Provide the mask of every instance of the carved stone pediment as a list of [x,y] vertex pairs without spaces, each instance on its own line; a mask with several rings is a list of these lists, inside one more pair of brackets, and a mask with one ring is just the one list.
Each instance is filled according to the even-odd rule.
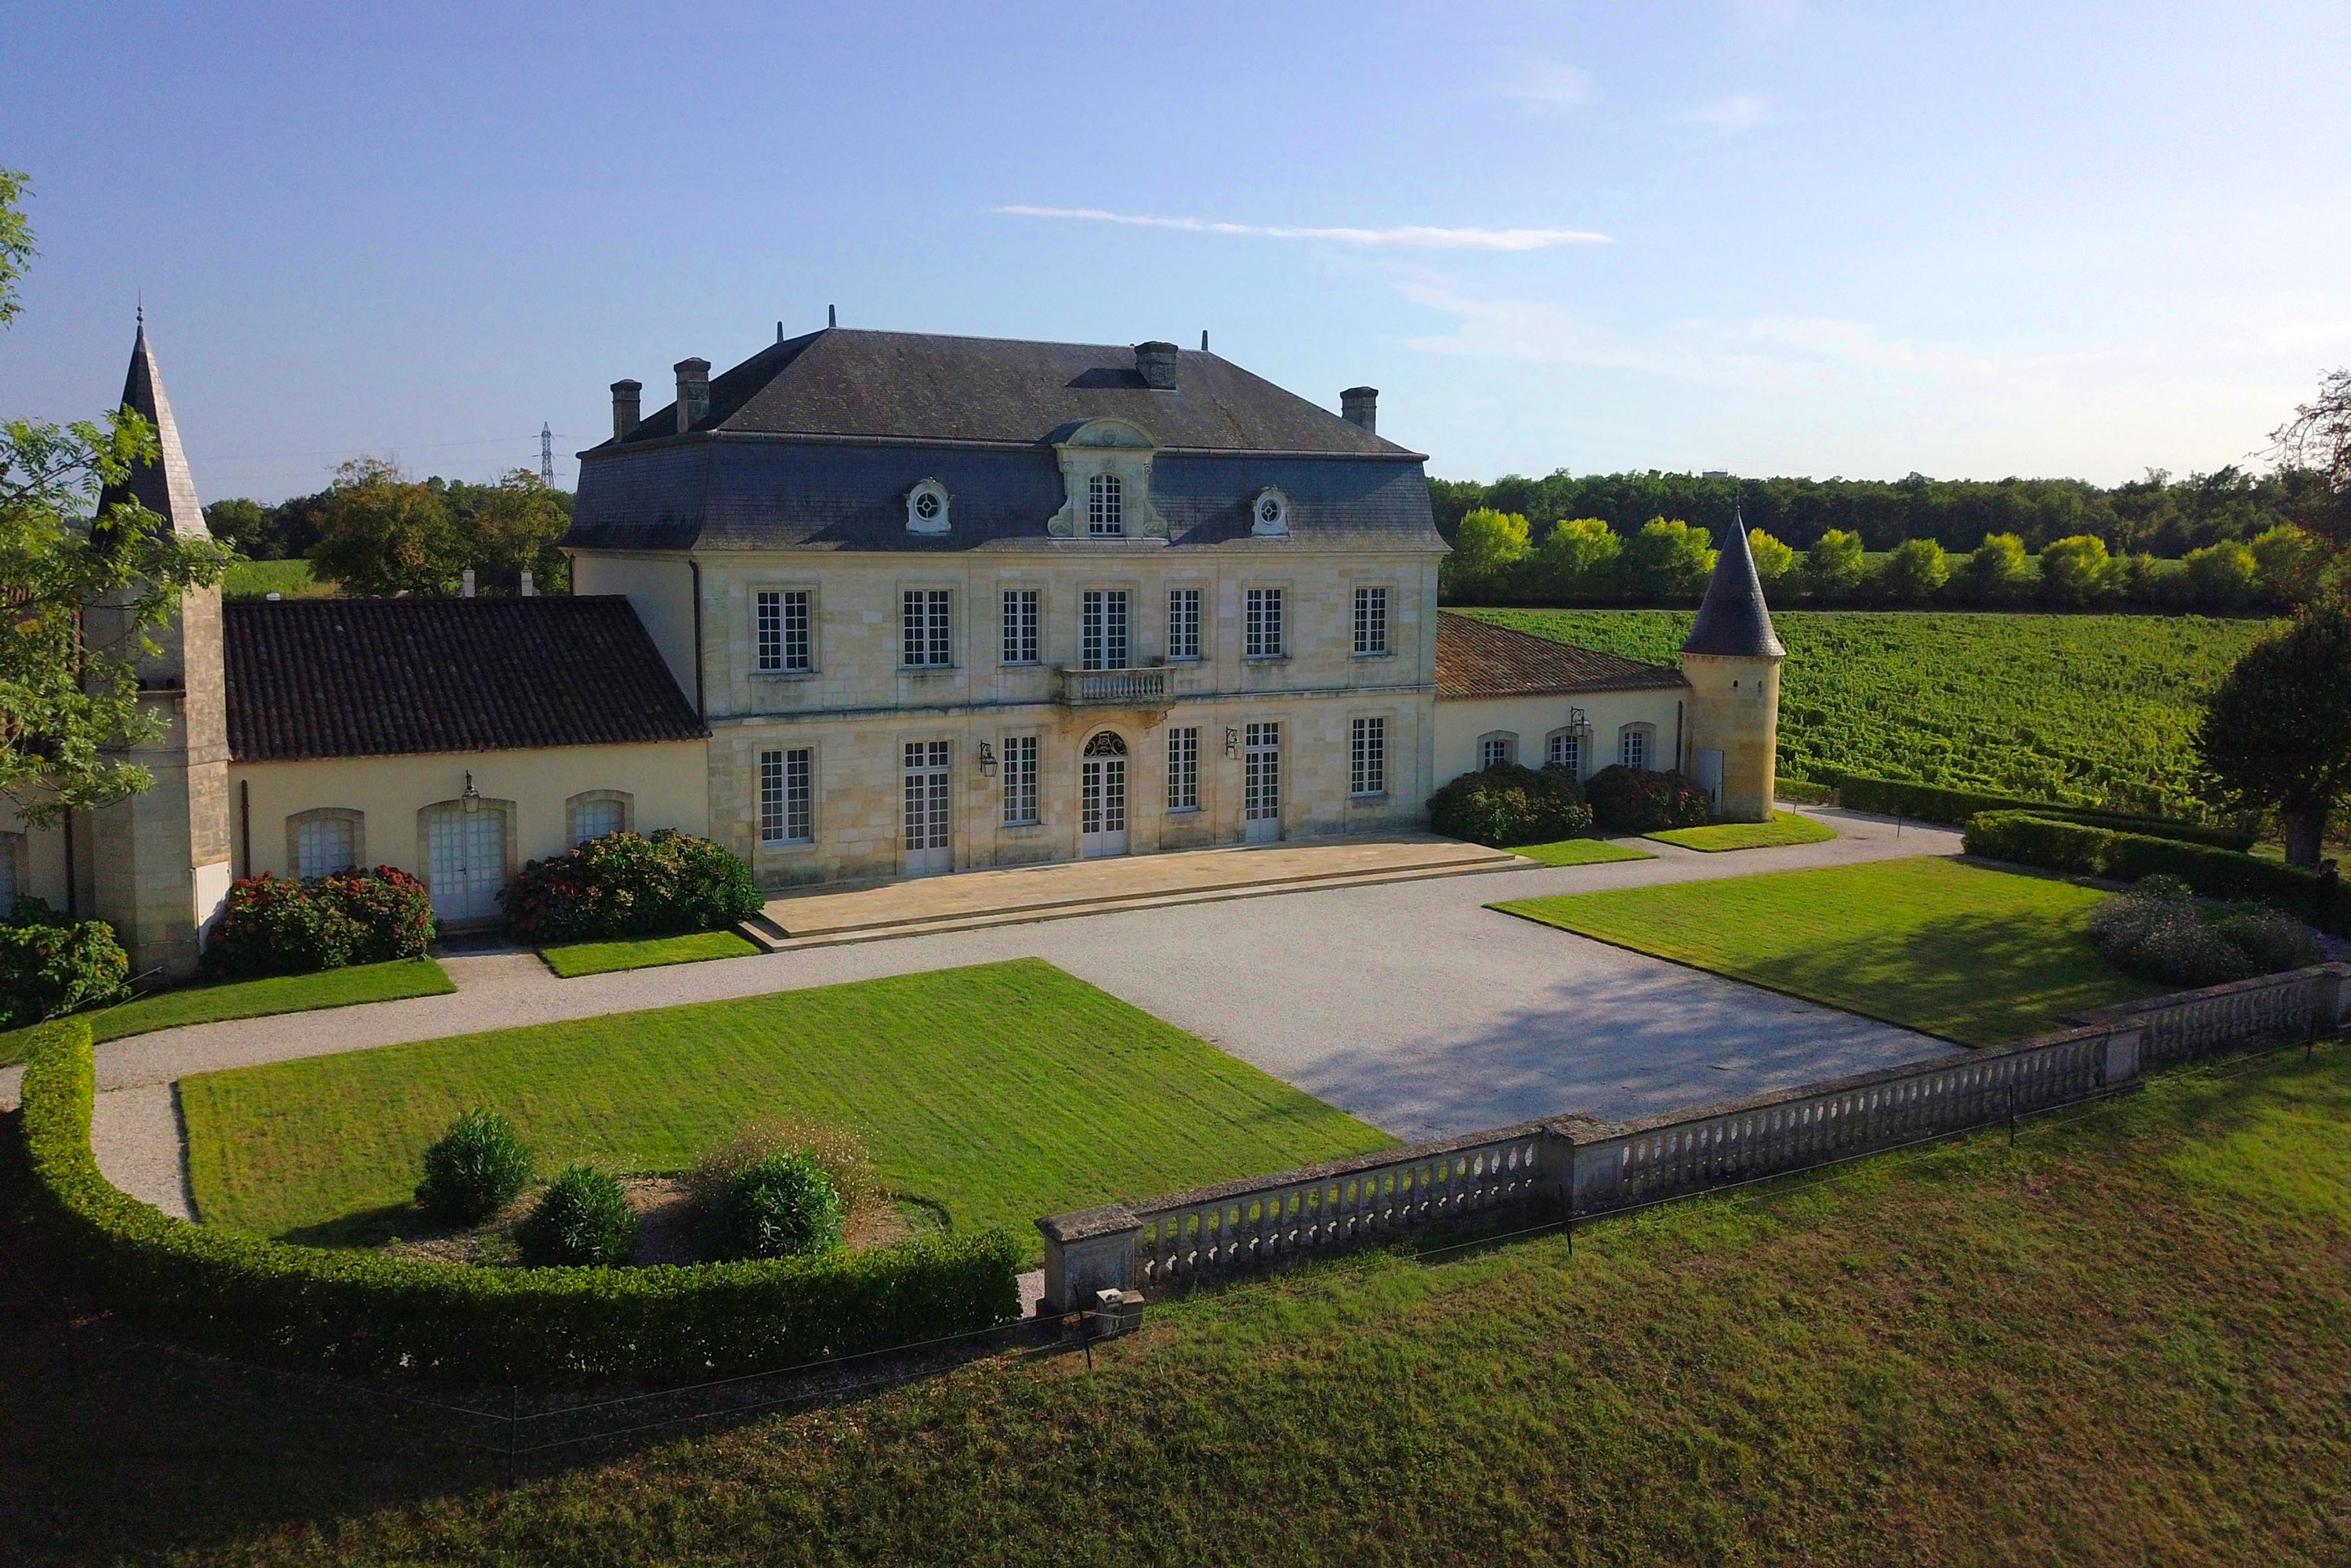
[[[1157,445],[1146,433],[1126,421],[1105,417],[1088,421],[1054,444],[1064,485],[1065,502],[1047,522],[1048,536],[1058,538],[1118,538],[1166,539],[1170,528],[1151,503],[1150,471]],[[1098,476],[1114,476],[1119,482],[1121,532],[1107,536],[1091,533],[1088,525],[1089,483]]]

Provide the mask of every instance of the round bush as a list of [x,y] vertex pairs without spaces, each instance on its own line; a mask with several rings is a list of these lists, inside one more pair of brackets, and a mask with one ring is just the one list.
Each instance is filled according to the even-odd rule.
[[1581,790],[1566,769],[1547,766],[1539,771],[1513,764],[1500,764],[1455,779],[1437,791],[1429,802],[1432,829],[1447,836],[1496,847],[1553,841],[1582,832],[1592,825],[1593,816]]
[[498,1212],[520,1193],[531,1177],[531,1155],[504,1116],[482,1108],[459,1114],[444,1135],[427,1149],[423,1159],[423,1178],[415,1191],[416,1203],[437,1223],[452,1226],[476,1225]]
[[841,1244],[843,1213],[840,1194],[813,1161],[796,1153],[781,1153],[766,1156],[739,1172],[708,1216],[706,1245],[720,1259],[762,1259],[831,1251]]
[[350,965],[423,956],[435,929],[429,893],[422,882],[395,867],[381,866],[331,874],[303,883],[264,873],[233,883],[220,919],[207,941],[202,962],[204,975],[214,979],[311,972]]
[[566,1167],[548,1186],[515,1234],[524,1261],[536,1266],[609,1266],[627,1263],[633,1251],[640,1223],[615,1177],[583,1163]]
[[1595,820],[1602,831],[1617,833],[1647,833],[1666,829],[1704,825],[1712,818],[1712,797],[1706,789],[1676,771],[1637,769],[1614,764],[1591,776],[1583,787]]
[[2118,967],[2143,978],[2188,987],[2210,986],[2306,966],[2319,960],[2315,944],[2304,924],[2272,907],[2242,903],[2199,907],[2187,882],[2158,873],[2102,902],[2090,915],[2089,926],[2103,953]]
[[640,937],[720,929],[758,914],[764,902],[746,862],[710,841],[663,829],[648,837],[620,831],[588,841],[558,857],[528,862],[500,894],[510,928],[517,936],[531,944]]
[[0,1029],[13,1029],[121,998],[130,969],[129,959],[110,925],[97,920],[72,921],[53,913],[42,900],[28,896],[20,898],[14,915],[0,918]]
[[306,885],[315,901],[347,922],[351,934],[346,961],[354,965],[424,957],[436,928],[429,890],[421,880],[395,867],[381,865],[331,874]]

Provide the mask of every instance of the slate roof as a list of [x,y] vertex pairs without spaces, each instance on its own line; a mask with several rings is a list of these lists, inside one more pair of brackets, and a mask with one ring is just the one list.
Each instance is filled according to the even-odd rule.
[[122,500],[133,500],[166,518],[172,531],[184,538],[210,538],[173,416],[144,328],[142,310],[128,370],[120,404],[143,416],[155,429],[160,450],[157,460],[134,466],[124,483],[105,486],[99,503],[99,517]]
[[[1177,350],[1175,388],[1156,391],[1144,385],[1133,348],[829,328],[764,349],[711,381],[709,410],[695,432],[848,436],[1029,444],[1090,419],[1109,416],[1134,423],[1164,448],[1412,456],[1406,450],[1206,350]],[[606,443],[593,452],[677,435],[674,400],[640,422],[623,441]]]
[[1567,644],[1449,612],[1438,615],[1437,685],[1438,700],[1584,692],[1681,688],[1688,684],[1678,671],[1573,644]]
[[624,597],[237,601],[224,603],[228,738],[235,760],[261,761],[697,739],[708,735]]
[[1681,647],[1683,653],[1729,656],[1784,658],[1784,649],[1776,637],[1742,518],[1736,511],[1691,632]]

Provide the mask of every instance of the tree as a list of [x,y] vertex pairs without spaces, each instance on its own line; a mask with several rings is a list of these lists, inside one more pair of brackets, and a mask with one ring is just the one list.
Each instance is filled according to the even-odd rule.
[[1796,555],[1792,547],[1759,528],[1750,530],[1749,537],[1750,553],[1760,580],[1768,590],[1787,576],[1794,569]]
[[445,503],[430,486],[409,480],[394,463],[364,456],[341,464],[314,514],[321,536],[308,554],[318,576],[340,583],[346,592],[357,595],[445,594],[455,591],[460,578],[459,540]]
[[2351,546],[2351,369],[2339,369],[2323,378],[2318,396],[2312,402],[2297,406],[2294,418],[2272,433],[2273,452],[2283,468],[2303,473],[2314,481],[2303,497],[2304,522],[2337,548]]
[[2317,595],[2329,554],[2323,540],[2294,525],[2281,525],[2263,531],[2251,541],[2250,549],[2260,591],[2274,603],[2288,607],[2306,602]]
[[1829,528],[1807,552],[1804,571],[1807,589],[1817,597],[1833,600],[1849,596],[1859,589],[1867,575],[1862,539],[1856,533]]
[[1507,591],[1510,577],[1529,554],[1530,526],[1525,517],[1481,507],[1464,515],[1457,532],[1453,553],[1444,563],[1440,573],[1445,595],[1458,601],[1496,596]]
[[2043,594],[2053,603],[2076,607],[2088,604],[2119,588],[2120,574],[2104,542],[2094,536],[2081,535],[2052,541],[2040,554]]
[[1653,517],[1624,546],[1617,569],[1620,579],[1636,597],[1665,600],[1694,598],[1702,591],[1715,565],[1716,553],[1710,547],[1710,533],[1681,521]]
[[[172,532],[162,517],[131,500],[116,501],[93,518],[103,492],[159,455],[153,427],[125,407],[104,421],[56,424],[19,418],[0,426],[0,586],[7,612],[0,620],[0,793],[28,825],[47,825],[64,812],[106,805],[150,787],[152,776],[119,755],[122,748],[162,736],[170,720],[142,706],[138,695],[138,662],[158,651],[150,631],[169,620],[184,589],[217,583],[232,555],[210,540],[185,539]],[[23,174],[0,171],[0,325],[12,320],[19,308],[15,286],[34,252],[31,234],[16,204],[26,186]],[[110,646],[92,645],[80,635],[85,611],[99,602],[128,607],[131,634]]]
[[2231,540],[2192,550],[2184,559],[2185,570],[2195,601],[2203,608],[2224,612],[2242,608],[2252,597],[2256,588],[2256,557],[2247,547]]
[[1951,573],[1943,546],[1930,538],[1912,538],[1898,545],[1883,564],[1878,574],[1879,586],[1889,598],[1907,602],[1921,602],[1929,599],[1944,586]]
[[1969,597],[1983,602],[2010,602],[2022,596],[2028,578],[2026,555],[2021,538],[2014,534],[1987,534],[1959,575],[1962,589]]
[[2351,610],[2332,604],[2305,613],[2285,628],[2246,649],[2207,702],[2195,741],[2214,797],[2222,804],[2248,812],[2277,812],[2289,864],[2315,867],[2329,813],[2351,792]]
[[203,508],[204,520],[214,538],[231,546],[248,559],[273,559],[267,536],[271,518],[270,510],[247,498],[231,498],[205,504]]
[[568,559],[556,546],[569,527],[570,518],[556,492],[543,484],[534,470],[517,467],[493,486],[448,485],[444,495],[452,517],[456,571],[474,566],[481,588],[517,591],[521,570],[531,570],[540,590],[559,589],[568,582]]
[[1538,591],[1547,598],[1592,598],[1608,592],[1623,544],[1605,522],[1593,517],[1556,521],[1535,558],[1532,569]]

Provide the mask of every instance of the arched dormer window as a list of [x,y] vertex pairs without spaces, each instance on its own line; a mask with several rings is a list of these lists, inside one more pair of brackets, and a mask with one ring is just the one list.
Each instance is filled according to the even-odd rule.
[[1277,488],[1268,487],[1258,495],[1252,507],[1252,534],[1259,537],[1283,537],[1290,532],[1290,505],[1285,494]]
[[1123,504],[1123,481],[1120,475],[1102,473],[1091,476],[1088,480],[1087,532],[1089,537],[1114,537],[1124,533]]
[[944,486],[935,480],[926,479],[913,486],[908,493],[906,527],[909,532],[918,534],[945,534],[949,530],[951,497]]

